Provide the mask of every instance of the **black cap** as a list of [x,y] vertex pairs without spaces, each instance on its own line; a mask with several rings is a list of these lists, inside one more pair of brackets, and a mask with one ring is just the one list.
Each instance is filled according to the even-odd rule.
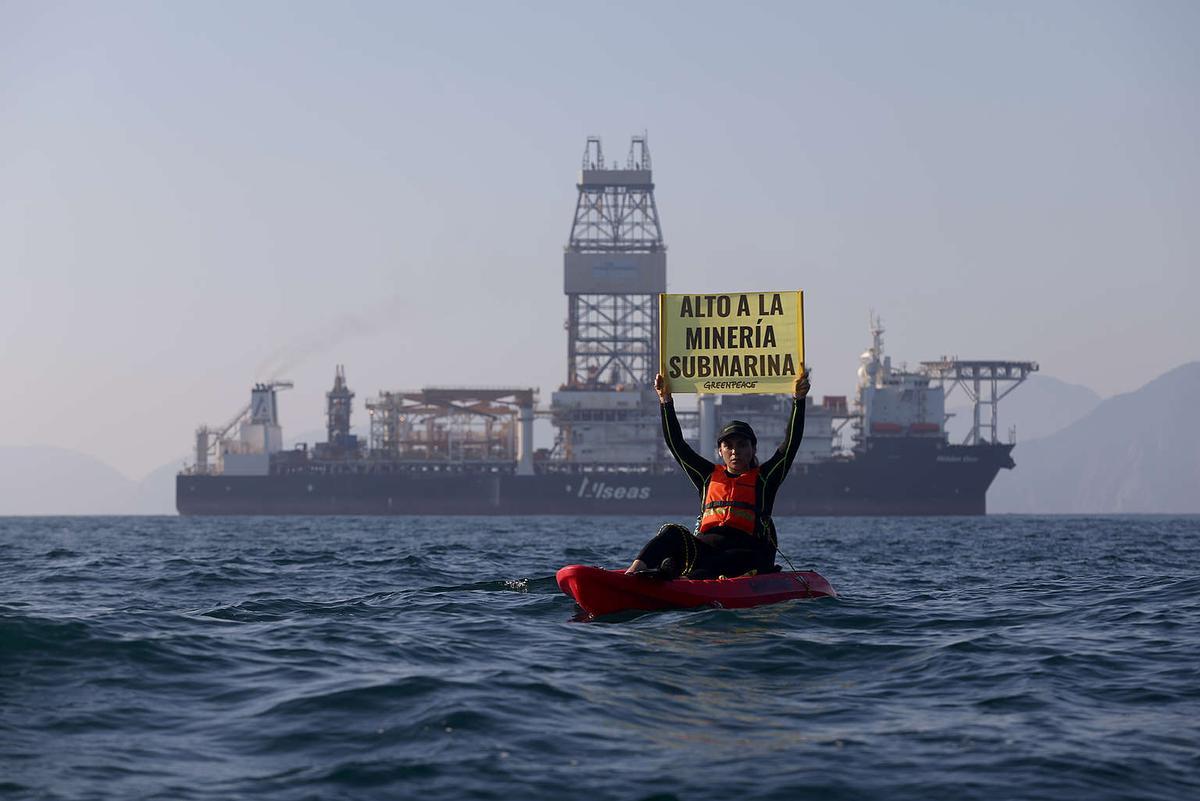
[[732,420],[722,428],[717,438],[718,445],[726,439],[735,436],[743,437],[749,440],[755,448],[757,444],[757,439],[753,430],[749,424],[743,421],[737,420]]

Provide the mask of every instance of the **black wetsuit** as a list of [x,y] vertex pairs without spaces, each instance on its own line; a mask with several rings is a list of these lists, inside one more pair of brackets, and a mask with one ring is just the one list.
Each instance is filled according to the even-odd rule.
[[[764,572],[774,569],[777,538],[771,514],[775,497],[798,451],[804,429],[805,399],[793,399],[784,441],[773,455],[759,467],[756,495],[756,526],[753,534],[737,529],[723,526],[700,532],[692,533],[679,524],[665,524],[637,557],[649,566],[658,567],[669,556],[674,566],[673,574],[681,573],[690,578],[714,578],[720,575],[737,576],[753,570]],[[703,504],[715,465],[695,452],[684,440],[672,400],[660,405],[665,444],[698,491]]]

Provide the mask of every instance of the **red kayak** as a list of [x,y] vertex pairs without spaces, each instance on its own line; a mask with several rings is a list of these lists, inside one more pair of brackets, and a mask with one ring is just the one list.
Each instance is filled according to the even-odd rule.
[[723,608],[742,608],[774,603],[786,600],[822,597],[836,597],[836,593],[828,581],[816,571],[778,572],[746,577],[705,580],[665,580],[627,574],[622,570],[612,570],[571,564],[559,570],[556,575],[559,587],[590,615],[602,615],[629,610],[655,610],[709,606]]

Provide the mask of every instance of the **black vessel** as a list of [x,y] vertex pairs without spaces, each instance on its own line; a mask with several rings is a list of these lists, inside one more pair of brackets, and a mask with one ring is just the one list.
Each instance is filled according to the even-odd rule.
[[[526,465],[509,443],[527,439],[516,430],[533,399],[531,390],[489,390],[495,396],[482,405],[476,391],[431,388],[399,397],[391,393],[371,401],[372,449],[349,433],[349,417],[331,414],[328,443],[268,453],[252,444],[282,441],[274,420],[275,386],[258,385],[238,439],[222,439],[222,469],[190,469],[177,476],[177,508],[181,514],[216,515],[245,514],[437,515],[640,514],[674,517],[689,514],[697,504],[693,485],[657,452],[657,417],[645,445],[646,463],[580,462],[557,458],[553,450],[534,452]],[[803,447],[775,504],[776,515],[978,515],[986,512],[986,492],[999,470],[1013,467],[1011,443],[990,442],[977,435],[971,444],[950,444],[944,429],[944,387],[931,375],[950,366],[970,370],[966,363],[929,363],[921,373],[895,372],[882,354],[881,329],[875,328],[875,344],[864,354],[857,397],[851,409],[843,397],[826,397],[819,404],[809,399]],[[787,401],[768,396],[727,397],[679,415],[699,453],[711,449],[716,416],[749,419],[760,434],[760,448],[769,448],[772,437],[781,437]],[[340,408],[347,393],[340,369],[329,405]],[[473,410],[447,414],[446,406],[470,401]],[[490,426],[454,429],[454,418],[461,424],[483,419]],[[852,448],[837,448],[846,427],[851,431]],[[388,425],[388,416],[407,420],[398,432]]]
[[[365,440],[350,433],[353,397],[340,366],[328,396],[326,442],[284,450],[275,394],[290,382],[256,384],[249,405],[223,427],[198,429],[194,463],[177,477],[176,504],[180,514],[498,515],[643,514],[677,518],[696,509],[695,491],[662,448],[657,399],[650,387],[658,365],[658,294],[666,290],[666,258],[645,137],[634,137],[624,168],[606,165],[599,139],[588,139],[578,183],[579,198],[564,261],[564,287],[568,300],[568,371],[547,409],[539,410],[533,388],[425,389],[382,393],[367,402],[371,430]],[[872,345],[862,354],[855,397],[808,398],[804,438],[793,469],[775,502],[776,515],[984,515],[987,490],[999,470],[1013,467],[1011,442],[998,442],[997,401],[1038,366],[1031,362],[924,361],[916,371],[895,370],[883,352],[882,325],[871,319]],[[738,418],[752,422],[762,451],[782,435],[790,398],[747,394],[697,397],[694,409],[679,413],[686,434],[699,453],[713,452],[718,419]],[[972,432],[962,444],[951,444],[946,433],[945,396],[961,385],[973,404]],[[533,449],[533,422],[537,414],[548,415],[557,432],[552,448]]]
[[[396,465],[361,471],[314,464],[306,468],[260,476],[178,475],[177,506],[180,514],[211,515],[393,515],[416,514],[445,515],[655,515],[677,519],[697,509],[697,498],[690,482],[680,474],[616,472],[544,473],[524,477],[500,470],[475,472],[433,471]],[[939,447],[907,442],[872,449],[866,454],[819,463],[795,465],[775,504],[776,515],[977,515],[986,513],[985,493],[1000,468],[1012,467],[1009,444]]]

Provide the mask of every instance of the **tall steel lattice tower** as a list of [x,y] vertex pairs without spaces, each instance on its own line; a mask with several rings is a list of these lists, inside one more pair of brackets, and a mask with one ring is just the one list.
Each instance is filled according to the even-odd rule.
[[600,138],[588,138],[577,185],[578,199],[564,261],[564,290],[568,300],[568,368],[566,384],[553,397],[551,407],[559,433],[555,448],[556,457],[579,464],[645,465],[658,459],[657,402],[651,387],[658,365],[658,294],[666,290],[666,251],[654,196],[650,156],[646,136],[633,136],[624,167],[606,164]]
[[624,169],[615,164],[606,167],[600,138],[588,138],[579,179],[577,205],[564,260],[565,289],[568,299],[568,386],[582,388],[650,384],[658,366],[658,294],[666,290],[666,251],[655,201],[647,137],[633,136]]

